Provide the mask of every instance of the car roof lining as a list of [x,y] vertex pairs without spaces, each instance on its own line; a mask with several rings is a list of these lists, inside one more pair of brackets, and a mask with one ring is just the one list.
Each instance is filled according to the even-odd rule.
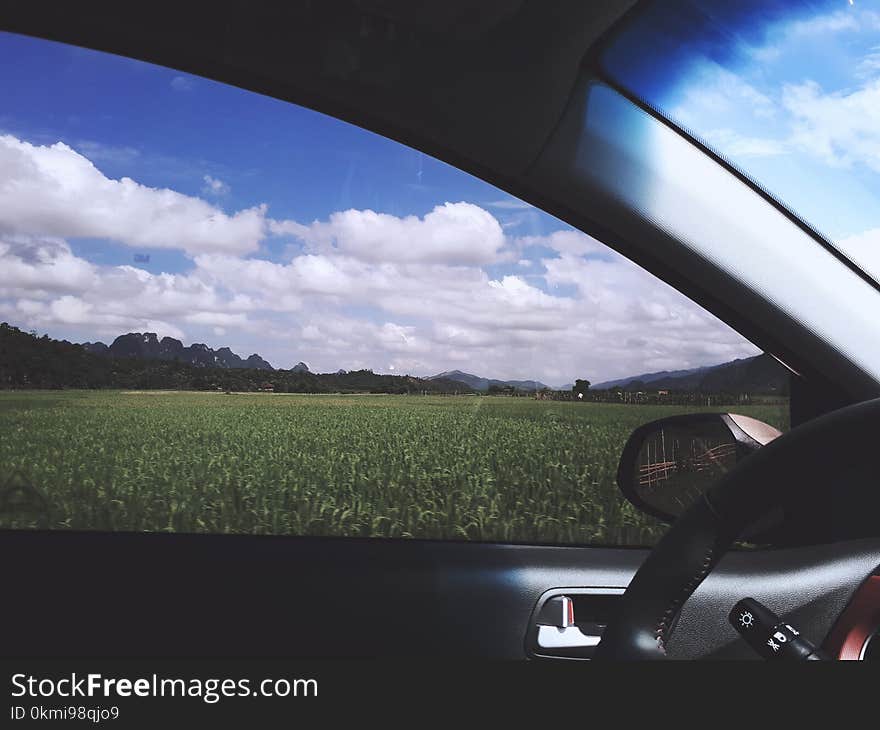
[[103,6],[98,14],[87,13],[89,3],[63,4],[35,0],[6,9],[0,25],[8,30],[135,58],[202,76],[319,110],[410,145],[465,169],[511,178],[523,173],[537,156],[565,110],[584,58],[593,44],[634,4],[634,0],[559,1],[549,4],[532,0],[445,0],[441,3],[425,0],[300,0],[283,4],[219,3],[207,14],[201,6],[152,4],[120,3]]

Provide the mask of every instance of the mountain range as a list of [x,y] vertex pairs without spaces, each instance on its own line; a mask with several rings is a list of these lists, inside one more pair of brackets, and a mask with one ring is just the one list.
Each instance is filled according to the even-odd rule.
[[[744,392],[778,394],[787,392],[789,372],[770,355],[763,354],[716,365],[680,370],[650,372],[592,384],[591,390],[605,390],[616,388],[629,391],[656,390],[699,392]],[[101,342],[86,342],[81,345],[83,351],[100,359],[111,360],[161,361],[200,369],[221,370],[239,370],[287,373],[286,378],[293,376],[314,376],[303,361],[288,370],[277,370],[256,352],[244,359],[225,346],[215,350],[201,342],[186,346],[179,340],[147,332],[121,334],[109,346]],[[446,391],[460,383],[466,391],[487,392],[495,388],[513,388],[520,391],[538,391],[550,387],[538,380],[504,380],[489,378],[453,369],[422,379],[414,378],[404,386],[410,390],[421,382]],[[351,386],[356,388],[397,387],[396,381],[379,382],[372,371],[358,371],[350,374],[342,369],[322,380],[321,386]],[[556,390],[571,391],[572,385],[563,385]]]
[[[108,346],[102,342],[87,342],[82,345],[87,352],[101,356],[116,358],[133,358],[149,360],[160,360],[178,362],[198,367],[273,370],[272,365],[257,354],[252,354],[244,360],[228,347],[215,350],[200,342],[185,347],[181,341],[167,336],[159,339],[155,333],[146,333],[129,333],[119,336]],[[292,369],[297,372],[308,371],[308,367],[301,362]]]
[[[759,394],[779,394],[787,392],[789,372],[774,358],[766,353],[755,357],[739,359],[717,365],[670,371],[657,371],[591,384],[591,390],[607,390],[618,387],[626,391],[651,390],[661,390],[699,392],[749,392]],[[440,373],[428,378],[460,382],[479,392],[486,392],[492,387],[513,387],[518,390],[533,391],[549,388],[543,382],[530,380],[501,380],[488,378],[457,370]],[[569,392],[574,385],[566,384],[554,389]]]
[[544,383],[534,380],[509,380],[505,381],[486,378],[457,370],[443,372],[427,378],[427,380],[443,380],[459,382],[464,384],[477,391],[486,392],[492,387],[512,387],[518,390],[534,391],[549,388]]
[[699,392],[746,392],[760,394],[782,394],[787,392],[789,380],[789,371],[769,354],[762,354],[749,358],[739,359],[713,366],[685,370],[648,373],[596,384],[590,387],[595,390],[610,389],[616,387],[629,391],[646,390],[661,390]]
[[723,365],[707,366],[695,368],[670,371],[665,370],[656,372],[633,375],[627,377],[591,384],[591,389],[603,390],[610,389],[616,386],[622,387],[632,381],[640,381],[645,384],[666,379],[675,378],[680,378],[700,373]]
[[[83,388],[103,388],[149,390],[199,390],[236,392],[263,391],[298,393],[461,394],[474,392],[463,383],[440,379],[430,381],[409,376],[378,374],[366,369],[322,374],[311,373],[303,363],[291,369],[273,369],[260,358],[268,369],[237,366],[239,360],[229,356],[225,347],[215,352],[207,347],[177,348],[173,340],[164,344],[154,336],[132,333],[114,341],[114,345],[103,348],[92,343],[90,350],[82,345],[25,332],[3,321],[0,325],[0,389],[34,388],[39,389]],[[195,354],[196,364],[183,361],[186,349]]]

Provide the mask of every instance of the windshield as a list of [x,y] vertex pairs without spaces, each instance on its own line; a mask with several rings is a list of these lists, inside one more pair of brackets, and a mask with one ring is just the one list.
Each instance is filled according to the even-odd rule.
[[812,226],[876,280],[880,280],[880,3],[862,0],[742,0],[734,3],[714,0],[665,0],[641,4],[608,45],[601,61],[609,77],[725,158]]

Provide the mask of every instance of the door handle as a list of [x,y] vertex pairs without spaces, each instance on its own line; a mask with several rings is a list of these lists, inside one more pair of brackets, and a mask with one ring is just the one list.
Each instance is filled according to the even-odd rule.
[[584,634],[578,626],[563,627],[543,625],[538,625],[537,644],[540,649],[566,649],[589,648],[597,646],[601,639],[601,635]]
[[[546,658],[573,659],[589,659],[600,642],[607,622],[613,613],[613,606],[625,589],[613,587],[603,588],[582,587],[547,591],[539,600],[533,615],[531,627],[527,639],[527,649],[532,656]],[[575,609],[576,601],[580,616],[576,624]]]

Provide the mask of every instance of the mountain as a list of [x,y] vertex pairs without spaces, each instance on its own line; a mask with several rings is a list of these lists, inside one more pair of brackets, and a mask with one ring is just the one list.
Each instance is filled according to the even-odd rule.
[[[215,352],[203,345],[192,345],[197,364],[183,362],[175,355],[187,351],[177,340],[133,333],[119,338],[108,348],[92,342],[86,346],[29,334],[4,322],[0,326],[0,389],[36,388],[41,389],[90,388],[235,391],[267,391],[301,393],[459,394],[473,392],[465,384],[447,379],[427,380],[408,376],[375,374],[370,369],[329,374],[314,374],[305,369],[273,370],[256,354],[238,366],[239,359],[225,347]],[[263,363],[267,368],[250,368],[248,362]],[[115,345],[115,351],[127,354],[117,357],[112,354]]]
[[598,384],[590,388],[594,390],[606,389],[618,386],[627,391],[646,390],[659,390],[718,393],[745,392],[759,394],[784,394],[788,392],[789,371],[770,355],[763,354],[755,357],[740,359],[714,366],[686,370],[661,373],[650,373]]
[[89,353],[101,356],[107,356],[109,353],[109,349],[107,345],[102,342],[86,342],[82,343],[82,347]]
[[506,381],[485,378],[457,370],[453,370],[440,373],[436,375],[428,377],[427,380],[434,380],[441,379],[454,381],[466,384],[469,387],[478,391],[488,391],[490,387],[494,386],[499,387],[513,387],[519,390],[527,390],[531,391],[544,389],[549,387],[539,381],[510,380]]
[[475,390],[482,391],[487,391],[490,383],[488,379],[480,377],[457,370],[447,371],[426,378],[430,380],[444,379],[464,383]]
[[710,369],[717,366],[707,366],[696,368],[671,371],[661,371],[636,375],[614,380],[605,381],[591,385],[591,389],[602,390],[608,389],[618,386],[622,387],[626,384],[632,381],[637,380],[647,384],[659,380],[666,378],[677,378],[691,375],[703,372]]
[[[167,336],[159,340],[156,333],[147,333],[130,333],[117,337],[109,347],[101,342],[85,342],[82,347],[89,353],[112,358],[133,358],[179,362],[199,367],[270,370],[274,369],[269,363],[257,354],[250,355],[247,359],[243,359],[226,347],[215,350],[202,343],[195,343],[185,348],[181,341]],[[304,366],[301,362],[297,367]]]

